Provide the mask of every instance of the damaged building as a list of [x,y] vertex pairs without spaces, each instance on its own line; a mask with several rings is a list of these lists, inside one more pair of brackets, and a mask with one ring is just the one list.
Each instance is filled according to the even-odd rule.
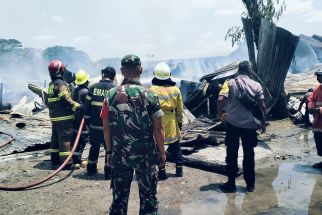
[[[225,128],[217,118],[216,109],[216,104],[220,88],[225,80],[233,78],[237,72],[238,66],[238,62],[230,62],[232,63],[202,77],[196,82],[182,80],[180,86],[185,106],[181,145],[184,156],[185,164],[216,172],[225,173],[224,156],[222,149],[219,152],[216,147],[224,144]],[[284,117],[288,115],[287,106],[287,98],[284,83],[298,43],[299,38],[286,30],[275,26],[274,24],[263,19],[260,26],[258,45],[258,50],[255,50],[254,38],[250,19],[243,19],[249,56],[253,66],[253,70],[252,77],[262,85],[264,90],[268,110],[268,114],[278,117]],[[32,149],[32,147],[39,149],[43,149],[49,146],[51,128],[47,110],[42,107],[41,100],[37,102],[28,102],[24,97],[19,104],[6,114],[0,114],[1,120],[0,124],[2,128],[15,138],[0,149],[0,156]],[[29,89],[43,98],[45,90],[34,85],[29,85]],[[73,80],[73,75],[69,72],[66,77],[66,81],[70,84]],[[1,138],[3,141],[7,140],[10,136]]]

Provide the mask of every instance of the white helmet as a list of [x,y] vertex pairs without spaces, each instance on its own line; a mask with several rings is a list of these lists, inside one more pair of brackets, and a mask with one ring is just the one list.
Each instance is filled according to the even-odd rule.
[[153,73],[155,78],[161,80],[165,80],[169,78],[170,78],[171,73],[170,68],[167,63],[163,62],[161,62],[157,64],[154,69],[154,73]]

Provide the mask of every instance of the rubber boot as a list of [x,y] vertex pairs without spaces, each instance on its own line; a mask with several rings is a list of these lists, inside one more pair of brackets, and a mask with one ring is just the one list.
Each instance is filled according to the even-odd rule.
[[73,165],[72,162],[68,162],[63,169],[64,170],[72,170],[73,169]]
[[[73,162],[71,161],[69,161],[65,166],[63,169],[64,170],[72,170],[73,168]],[[62,157],[61,155],[60,160],[61,158],[61,164],[59,165],[62,165],[65,161],[67,158],[68,157]]]
[[81,161],[78,155],[73,155],[73,168],[76,169],[76,170],[81,168]]
[[57,169],[60,165],[60,160],[59,153],[51,153],[51,166],[53,170]]
[[182,164],[176,164],[176,176],[178,177],[182,177],[183,175],[183,171]]
[[91,176],[97,174],[97,170],[98,172],[97,168],[97,164],[95,163],[89,163],[87,166],[87,175]]
[[163,167],[159,167],[158,178],[160,180],[166,180],[167,178],[165,166]]
[[235,179],[236,178],[228,177],[228,181],[227,182],[220,185],[221,190],[225,193],[231,193],[236,192],[236,188]]
[[104,172],[105,180],[110,180],[111,178],[111,168],[106,166],[104,168]]

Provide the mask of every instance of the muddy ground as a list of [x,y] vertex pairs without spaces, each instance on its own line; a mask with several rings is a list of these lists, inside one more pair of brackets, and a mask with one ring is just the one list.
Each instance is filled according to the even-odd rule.
[[[271,121],[267,133],[260,136],[261,140],[256,150],[256,189],[254,193],[245,193],[245,185],[242,176],[238,177],[237,184],[237,192],[233,194],[222,193],[218,188],[218,184],[226,180],[225,176],[192,168],[184,167],[184,178],[174,178],[175,167],[172,163],[167,163],[168,180],[159,182],[158,190],[159,208],[160,214],[196,214],[200,215],[207,214],[321,214],[322,208],[322,172],[311,167],[314,162],[320,161],[316,154],[312,131],[293,125],[289,120]],[[99,168],[99,175],[90,177],[86,175],[84,169],[72,171],[63,171],[48,182],[34,189],[14,192],[0,191],[0,214],[102,214],[106,213],[111,203],[111,191],[108,186],[110,182],[103,179],[103,157],[100,157]],[[0,157],[0,178],[1,186],[23,184],[43,177],[52,172],[48,154],[44,151],[39,151]],[[128,214],[138,214],[139,207],[137,183],[133,181],[131,190]],[[219,147],[217,154],[212,155],[220,162],[224,162],[224,146]]]

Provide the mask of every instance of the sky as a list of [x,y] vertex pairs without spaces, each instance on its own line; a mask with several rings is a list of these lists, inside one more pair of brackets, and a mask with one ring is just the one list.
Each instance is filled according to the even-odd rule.
[[[241,26],[240,16],[244,10],[241,0],[104,0],[1,0],[0,26],[1,30],[0,37],[5,39],[14,38],[22,42],[25,47],[42,48],[58,45],[75,47],[88,53],[91,59],[96,60],[104,58],[122,57],[129,53],[135,53],[143,59],[152,60],[180,58],[190,58],[227,55],[234,50],[229,41],[225,41],[225,35],[230,26]],[[278,22],[278,26],[284,27],[295,34],[303,34],[308,35],[317,34],[322,35],[322,7],[321,0],[286,0],[286,11]]]

